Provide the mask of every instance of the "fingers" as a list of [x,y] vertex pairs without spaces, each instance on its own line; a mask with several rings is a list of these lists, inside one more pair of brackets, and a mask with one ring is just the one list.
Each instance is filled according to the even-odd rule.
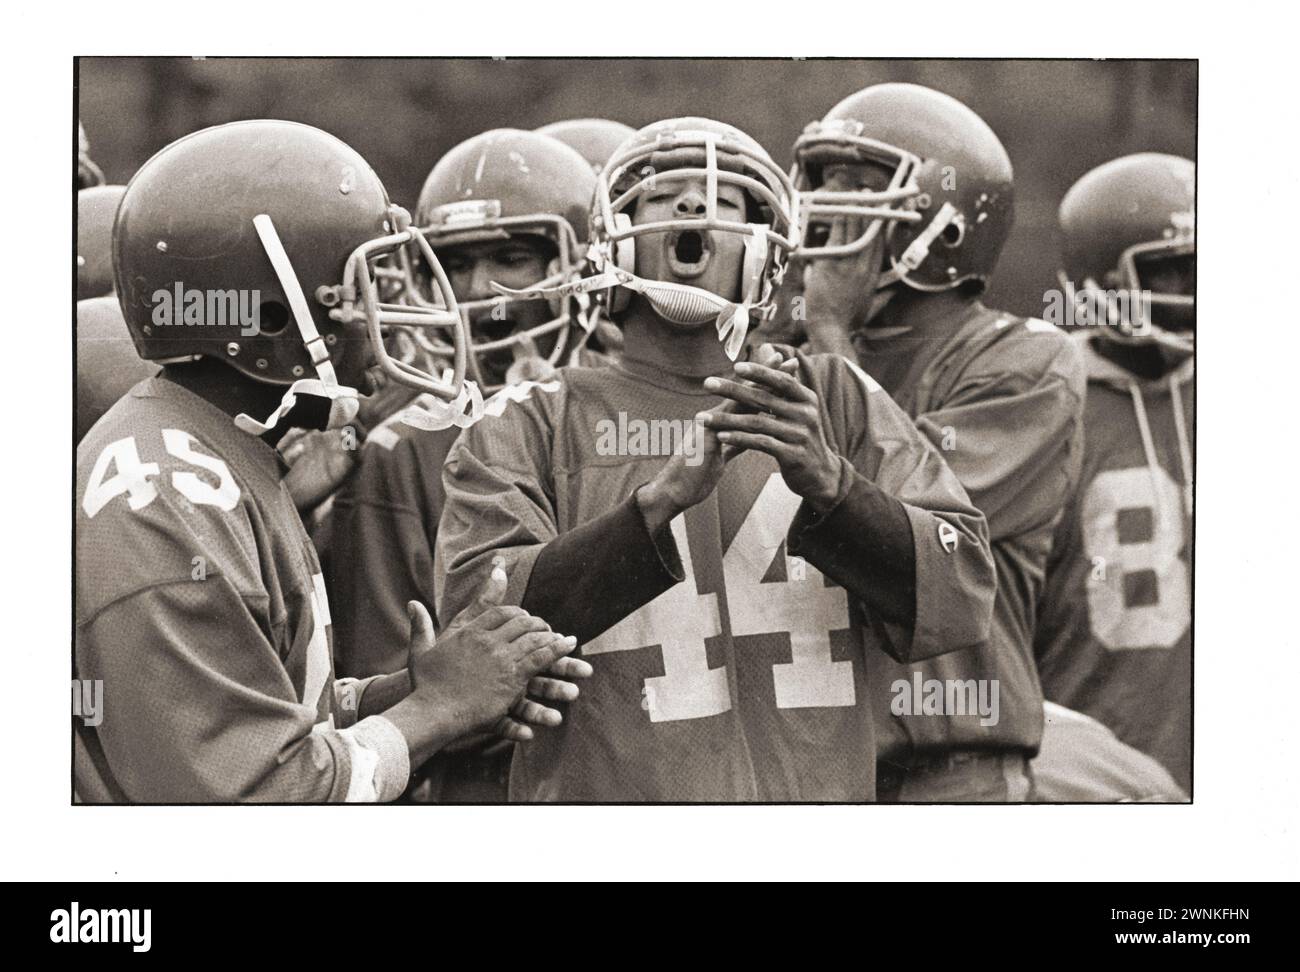
[[548,670],[549,674],[563,679],[588,678],[593,674],[594,670],[590,664],[583,659],[571,656],[560,657]]
[[[769,412],[786,417],[792,417],[797,413],[799,405],[784,398],[779,397],[764,388],[726,378],[710,377],[704,381],[705,388],[738,404],[759,412]],[[705,425],[713,426],[713,416],[742,414],[735,409],[725,410],[717,410],[701,413]]]
[[576,648],[576,639],[571,636],[561,637],[549,631],[530,633],[511,643],[511,649],[516,652],[519,663],[525,674],[530,677],[549,669],[557,659],[570,653]]
[[570,682],[559,679],[542,676],[535,676],[528,681],[528,694],[544,701],[569,702],[575,701],[579,694],[578,686]]
[[815,393],[792,375],[783,371],[749,362],[740,362],[735,365],[735,373],[743,378],[762,385],[778,395],[791,401],[809,403],[817,402]]
[[418,601],[413,600],[408,602],[407,607],[408,619],[410,624],[408,640],[409,651],[414,656],[434,647],[434,629],[432,619],[426,607]]
[[494,727],[494,732],[503,739],[519,743],[531,741],[534,737],[534,732],[530,727],[519,722],[509,716],[503,716]]
[[530,616],[522,607],[510,605],[491,606],[472,619],[472,624],[484,630],[494,631],[517,618]]
[[[856,242],[864,234],[864,217],[842,215],[833,220],[829,231],[828,246],[840,246]],[[854,255],[850,254],[842,258],[850,258]]]
[[511,710],[511,715],[515,720],[524,724],[552,728],[559,726],[563,720],[562,714],[558,711],[543,705],[536,701],[525,698],[516,703]]
[[806,432],[801,426],[793,425],[789,422],[764,413],[745,413],[713,416],[709,420],[710,427],[720,434],[725,431],[751,432],[765,435],[789,444],[797,444],[804,441]]
[[790,446],[770,436],[756,433],[736,431],[724,431],[718,433],[719,439],[727,445],[743,450],[750,449],[762,452],[771,456],[784,466],[790,459]]
[[785,359],[778,350],[769,343],[764,343],[757,348],[751,356],[749,360],[764,366],[772,368],[779,368]]
[[494,629],[496,636],[508,642],[516,640],[526,634],[533,632],[550,632],[550,626],[543,620],[520,609],[521,613],[511,618],[503,624]]

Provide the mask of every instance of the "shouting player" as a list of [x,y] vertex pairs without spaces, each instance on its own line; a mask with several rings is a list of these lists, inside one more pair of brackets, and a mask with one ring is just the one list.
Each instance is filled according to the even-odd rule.
[[1051,324],[987,308],[979,301],[1013,222],[1012,166],[998,137],[974,112],[946,94],[911,84],[878,84],[847,97],[796,141],[796,175],[809,215],[804,289],[810,346],[850,350],[935,445],[987,520],[999,581],[990,637],[978,645],[919,663],[870,655],[880,740],[879,798],[906,802],[1019,801],[1031,796],[1028,762],[1041,742],[1043,701],[1032,658],[1034,611],[1055,526],[1080,463],[1084,372],[1078,349]]
[[559,730],[518,749],[510,773],[511,800],[622,801],[870,800],[874,795],[874,740],[867,656],[886,651],[907,660],[980,643],[988,634],[994,580],[985,524],[937,453],[871,379],[838,356],[809,357],[763,345],[752,360],[736,363],[752,319],[765,313],[786,260],[801,238],[791,182],[756,142],[731,126],[701,118],[680,118],[645,127],[618,149],[601,174],[593,208],[595,276],[567,288],[536,288],[531,296],[549,299],[577,290],[600,290],[625,338],[623,359],[602,369],[571,368],[462,434],[445,466],[446,505],[438,536],[438,562],[446,571],[439,609],[449,616],[464,608],[498,559],[511,573],[507,600],[577,633],[598,670]]
[[[540,674],[583,675],[586,663],[564,657],[573,645],[518,608],[500,606],[507,578],[497,570],[433,647],[432,621],[422,604],[410,603],[409,668],[373,679],[335,681],[332,670],[330,614],[316,557],[283,483],[274,443],[293,424],[338,427],[353,417],[373,354],[389,375],[457,405],[465,362],[462,324],[428,245],[446,310],[417,312],[379,303],[369,264],[384,253],[421,239],[362,158],[336,138],[309,126],[279,121],[247,121],[205,129],[163,148],[132,178],[120,205],[112,246],[117,287],[127,325],[141,357],[163,364],[162,374],[139,383],[100,420],[77,448],[75,673],[104,700],[100,724],[76,723],[75,793],[87,802],[368,801],[391,799],[404,791],[412,767],[465,732],[490,727],[519,738],[559,715],[521,697],[527,687],[544,695],[557,680]],[[450,328],[457,348],[455,373],[445,382],[388,358],[380,334],[386,324]]]
[[[1034,649],[1048,699],[1095,717],[1123,741],[1161,762],[1185,791],[1191,787],[1191,598],[1194,381],[1195,167],[1189,159],[1144,152],[1113,160],[1084,175],[1068,192],[1059,208],[1063,245],[1062,286],[1084,325],[1075,338],[1087,361],[1086,448],[1078,491],[1056,533]],[[1053,772],[1044,760],[1035,772]]]

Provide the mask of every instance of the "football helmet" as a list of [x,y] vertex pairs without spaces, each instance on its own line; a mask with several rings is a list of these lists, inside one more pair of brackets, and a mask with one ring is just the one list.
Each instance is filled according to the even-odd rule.
[[[1112,160],[1086,173],[1067,192],[1058,211],[1063,241],[1060,280],[1067,293],[1073,292],[1093,307],[1103,307],[1109,325],[1100,332],[1107,338],[1135,343],[1158,343],[1189,354],[1194,346],[1194,295],[1161,288],[1152,271],[1180,261],[1188,271],[1182,275],[1191,290],[1194,286],[1195,258],[1195,164],[1188,159],[1161,153],[1139,153]],[[1160,326],[1176,321],[1187,329]]]
[[[452,148],[434,167],[423,185],[416,210],[416,223],[434,251],[463,244],[504,239],[520,235],[542,237],[557,250],[546,277],[535,286],[546,289],[578,279],[586,265],[587,215],[596,179],[589,165],[574,149],[546,135],[514,129],[498,129],[482,133]],[[497,390],[485,377],[483,355],[552,344],[545,357],[548,365],[560,367],[577,350],[588,332],[589,323],[568,297],[551,301],[551,318],[538,326],[521,328],[496,340],[481,340],[468,329],[471,318],[486,308],[505,313],[517,295],[507,293],[493,298],[461,301],[458,306],[470,337],[470,370],[485,392]],[[426,275],[418,259],[412,261],[408,294],[411,303],[428,307],[432,296],[425,292]]]
[[79,190],[103,185],[107,182],[102,171],[91,159],[89,155],[89,143],[83,126],[79,120],[78,125],[78,161],[74,184],[74,189]]
[[116,297],[108,295],[77,302],[76,307],[76,365],[75,426],[76,442],[80,441],[99,418],[136,383],[157,373],[158,367],[138,357]]
[[[364,159],[336,137],[310,126],[284,120],[230,122],[185,136],[154,155],[131,180],[120,203],[113,236],[113,259],[117,292],[128,328],[141,358],[164,363],[212,356],[257,381],[289,386],[280,408],[264,422],[241,414],[235,423],[255,435],[272,428],[294,405],[296,395],[318,396],[330,401],[330,427],[342,426],[356,415],[358,392],[337,382],[336,364],[362,360],[359,340],[341,340],[364,330],[372,353],[387,376],[454,405],[468,398],[464,378],[467,349],[465,328],[445,276],[426,240],[401,208],[391,205],[383,185]],[[380,301],[372,269],[373,261],[409,243],[421,247],[439,299],[437,307],[401,307]],[[441,329],[451,334],[453,370],[440,378],[389,356],[382,335],[387,325]],[[246,299],[257,313],[253,327],[209,310],[210,320],[190,320],[193,293],[213,306],[213,295]],[[185,323],[209,326],[176,326],[178,313],[158,313],[172,291],[186,303]]]
[[536,129],[538,133],[550,136],[564,143],[575,150],[587,160],[594,172],[599,173],[613,153],[635,131],[632,127],[613,120],[590,118],[559,121]]
[[126,187],[102,185],[80,190],[77,195],[76,223],[77,227],[77,299],[82,300],[107,295],[113,290],[112,249],[112,230],[117,208]]
[[[658,314],[679,324],[694,324],[713,319],[727,354],[734,360],[739,353],[751,323],[751,313],[763,320],[771,311],[774,291],[783,276],[788,258],[800,243],[797,195],[790,180],[756,141],[730,125],[699,117],[685,117],[656,122],[637,131],[617,149],[599,176],[592,208],[592,260],[598,274],[581,282],[585,290],[601,289],[610,314],[615,316],[627,307],[632,291],[642,294]],[[739,305],[712,292],[681,283],[649,280],[636,276],[636,239],[653,234],[693,232],[736,234],[745,241]],[[663,184],[703,178],[706,185],[705,213],[633,225],[632,215],[641,196]],[[718,185],[738,186],[747,196],[746,223],[717,217]]]
[[[795,142],[793,181],[800,192],[805,223],[841,216],[864,218],[864,232],[854,241],[836,246],[804,244],[800,258],[834,257],[862,251],[883,231],[887,266],[876,287],[881,288],[900,282],[919,291],[944,291],[972,281],[984,286],[991,275],[1013,223],[1013,171],[1007,152],[992,129],[964,104],[941,92],[914,84],[889,83],[870,86],[842,100],[821,121],[811,123]],[[891,174],[887,185],[879,189],[838,192],[822,190],[824,167],[836,163],[874,163]]]

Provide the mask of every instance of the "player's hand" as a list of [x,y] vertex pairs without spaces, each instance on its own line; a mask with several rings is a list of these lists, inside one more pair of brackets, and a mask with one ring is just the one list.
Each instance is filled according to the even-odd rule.
[[351,443],[346,439],[343,430],[309,431],[294,430],[286,435],[280,446],[281,454],[289,468],[283,480],[299,512],[311,511],[340,486],[352,470],[356,461],[355,429]]
[[[837,353],[856,361],[851,339],[851,332],[867,323],[881,267],[883,233],[879,233],[871,243],[858,253],[844,256],[815,258],[803,262],[803,289],[809,352],[814,353]],[[862,217],[841,216],[830,222],[827,244],[837,246],[853,242],[864,233],[865,221]]]
[[583,659],[566,656],[556,660],[546,672],[529,679],[527,695],[516,702],[509,714],[497,722],[494,731],[500,738],[516,742],[527,742],[534,737],[533,726],[554,727],[563,722],[560,711],[543,704],[547,702],[571,702],[577,699],[580,688],[572,680],[589,678],[593,673],[593,667]]
[[[414,600],[407,605],[411,622],[409,670],[415,699],[445,715],[456,738],[480,729],[499,727],[504,716],[513,715],[523,730],[529,725],[558,725],[561,719],[558,711],[537,703],[523,706],[525,692],[536,683],[544,698],[576,699],[578,689],[566,678],[589,674],[587,663],[556,665],[576,647],[576,639],[555,634],[545,622],[519,607],[502,605],[507,583],[505,571],[497,565],[479,597],[459,614],[435,641],[431,619],[425,607]],[[531,736],[531,730],[517,735]],[[557,681],[568,688],[557,688]]]
[[713,410],[704,419],[724,447],[762,451],[776,459],[788,488],[822,512],[830,509],[839,491],[842,466],[826,432],[817,394],[798,379],[798,359],[785,359],[768,343],[759,348],[754,361],[736,363],[736,379],[710,377],[704,387],[725,397],[737,407],[730,411]]
[[579,689],[572,680],[589,678],[593,673],[593,667],[583,659],[567,656],[557,660],[543,675],[535,676],[529,681],[528,696],[517,701],[508,715],[501,718],[490,732],[475,733],[445,747],[444,752],[479,752],[486,757],[516,742],[527,742],[534,738],[533,726],[552,727],[562,723],[562,713],[542,703],[548,701],[572,702],[579,696]]
[[687,428],[682,441],[672,458],[652,479],[637,490],[636,498],[650,533],[655,534],[676,515],[704,500],[712,493],[720,479],[727,459],[721,444],[707,423],[705,417],[714,412],[728,410],[734,406],[728,401],[707,412],[701,412]]

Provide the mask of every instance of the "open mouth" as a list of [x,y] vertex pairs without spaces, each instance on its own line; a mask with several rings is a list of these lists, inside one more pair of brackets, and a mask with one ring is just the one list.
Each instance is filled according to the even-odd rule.
[[683,279],[699,277],[705,271],[711,258],[711,250],[706,236],[695,230],[682,230],[668,235],[665,244],[669,267],[674,276]]
[[470,329],[476,341],[483,342],[494,342],[508,337],[515,332],[518,322],[510,316],[501,316],[499,310],[494,317],[493,310],[485,310],[470,316]]
[[[515,332],[519,322],[510,317],[493,316],[492,309],[486,309],[470,315],[470,330],[476,344],[481,345],[496,342],[509,337]],[[483,378],[493,384],[500,384],[514,359],[513,346],[508,344],[500,347],[477,351],[478,363],[484,373]]]

